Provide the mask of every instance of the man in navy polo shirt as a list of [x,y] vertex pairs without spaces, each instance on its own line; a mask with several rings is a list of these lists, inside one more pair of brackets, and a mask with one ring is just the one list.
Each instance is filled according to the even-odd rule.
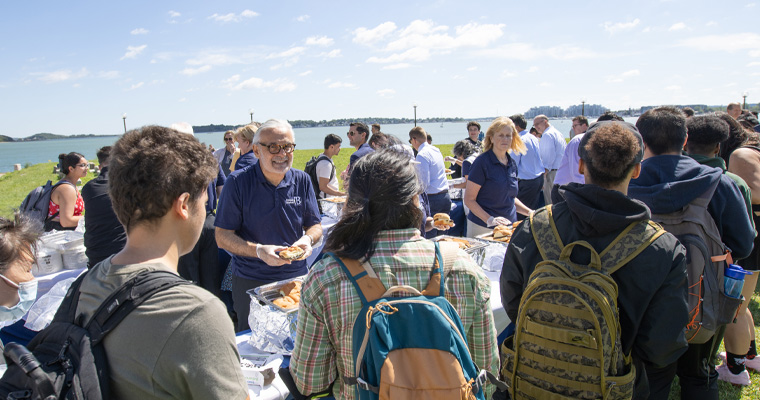
[[290,124],[286,121],[272,119],[264,123],[255,134],[253,150],[258,159],[253,165],[230,173],[219,201],[215,225],[218,246],[232,253],[232,288],[234,308],[238,319],[236,331],[247,330],[250,299],[245,291],[265,284],[307,274],[306,260],[287,261],[280,258],[277,253],[289,246],[301,247],[305,252],[304,259],[311,254],[312,247],[322,236],[318,206],[310,177],[303,171],[291,169],[295,144],[294,133]]
[[[448,184],[445,173],[445,168],[443,158],[439,149],[427,143],[427,134],[422,127],[415,127],[409,133],[410,143],[417,152],[416,158],[418,175],[423,188],[427,196],[431,215],[438,213],[450,214],[451,210],[451,202],[448,190]],[[430,238],[439,235],[441,232],[437,230],[432,230],[426,233],[426,237]]]

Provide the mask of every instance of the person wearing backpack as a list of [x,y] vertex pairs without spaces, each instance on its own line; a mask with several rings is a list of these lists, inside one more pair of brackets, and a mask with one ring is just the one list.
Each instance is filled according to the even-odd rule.
[[[323,392],[331,386],[337,399],[355,399],[361,386],[361,398],[372,398],[371,388],[358,383],[353,352],[362,338],[351,331],[364,328],[363,299],[370,300],[357,291],[341,264],[365,269],[368,278],[377,277],[382,291],[395,285],[406,285],[418,291],[444,282],[442,294],[461,320],[461,333],[466,339],[466,347],[459,350],[469,354],[477,367],[496,374],[499,367],[495,328],[489,304],[490,281],[464,250],[440,246],[444,267],[439,281],[432,280],[434,266],[439,266],[435,243],[423,238],[419,230],[424,216],[419,207],[419,195],[422,189],[413,165],[405,153],[391,149],[384,149],[364,156],[353,165],[348,196],[341,221],[336,224],[327,240],[326,249],[342,259],[326,256],[312,267],[303,284],[296,337],[290,365],[290,370],[298,390],[305,395]],[[450,332],[442,330],[436,335],[420,335],[427,326],[422,322],[431,315],[422,312],[418,318],[410,317],[419,325],[408,325],[404,331],[424,344],[443,339],[448,345]],[[416,367],[411,364],[397,366],[398,378],[406,378],[410,370],[423,373],[443,368],[444,372],[455,373],[456,368],[446,368],[434,359],[421,357]],[[491,398],[494,388],[491,384],[485,384],[483,398]],[[474,396],[479,391],[472,388],[468,381],[467,390]],[[398,317],[410,316],[400,310]],[[392,398],[404,398],[391,393]]]
[[[145,271],[153,273],[166,272],[176,275],[179,257],[191,251],[200,236],[206,216],[207,187],[220,168],[212,155],[196,138],[165,127],[147,126],[123,135],[113,146],[109,163],[109,191],[114,211],[125,228],[127,239],[124,249],[91,268],[81,283],[77,313],[85,322],[90,320],[105,299],[125,282]],[[182,284],[163,290],[146,299],[141,305],[129,313],[102,341],[107,357],[111,398],[128,399],[246,399],[249,393],[240,368],[233,327],[222,302],[206,290],[196,285]]]
[[[580,241],[594,248],[593,255],[602,254],[604,272],[617,284],[617,296],[612,292],[609,301],[617,301],[618,319],[604,322],[617,328],[616,348],[611,352],[617,363],[610,358],[604,361],[618,369],[616,376],[600,377],[600,369],[582,370],[587,382],[599,382],[604,378],[610,387],[603,389],[603,394],[584,398],[648,398],[651,382],[647,377],[650,368],[666,366],[676,361],[688,346],[682,331],[689,315],[686,303],[685,250],[673,236],[651,225],[649,208],[627,196],[628,181],[639,174],[643,154],[641,137],[634,126],[624,122],[606,121],[592,124],[579,144],[579,171],[584,175],[586,184],[570,183],[557,188],[562,201],[536,211],[516,229],[506,253],[500,280],[502,303],[510,319],[516,323],[516,334],[506,340],[501,349],[520,350],[519,356],[533,359],[540,354],[552,354],[552,359],[539,358],[538,366],[524,372],[521,365],[517,366],[519,381],[516,386],[506,359],[502,368],[503,378],[520,393],[525,393],[535,386],[534,398],[550,398],[549,392],[559,392],[570,398],[581,398],[580,394],[563,392],[567,377],[554,370],[549,374],[557,381],[547,381],[534,371],[543,371],[553,365],[571,370],[572,364],[554,364],[554,352],[569,353],[561,348],[555,350],[550,344],[562,342],[556,337],[537,352],[525,352],[521,346],[530,345],[529,334],[550,335],[559,331],[557,325],[540,325],[542,319],[522,308],[521,302],[528,300],[528,290],[539,282],[533,278],[538,272],[537,263],[560,259],[558,238],[564,245]],[[575,263],[579,275],[593,273],[591,250],[574,248],[568,261]],[[579,317],[561,304],[552,305],[562,324],[579,324],[571,319]],[[605,252],[612,244],[628,242],[630,246],[617,253],[613,251]],[[621,383],[619,376],[631,375],[625,385],[613,386],[610,382]],[[571,360],[576,356],[574,351],[569,351]],[[582,346],[577,353],[589,350]],[[622,397],[619,388],[628,396]]]
[[324,140],[324,152],[317,157],[314,161],[315,163],[313,168],[309,168],[308,164],[304,171],[308,173],[312,180],[317,198],[325,198],[337,196],[345,196],[345,193],[339,190],[336,168],[332,159],[340,153],[342,140],[338,135],[332,134],[328,134]]
[[[629,187],[629,196],[645,203],[650,209],[656,221],[677,222],[680,215],[706,209],[708,215],[698,214],[699,227],[678,239],[691,243],[696,235],[702,244],[684,245],[695,250],[706,245],[711,249],[716,245],[725,248],[709,250],[712,263],[696,253],[689,254],[689,267],[704,265],[704,273],[690,274],[690,281],[699,282],[703,291],[687,297],[701,301],[693,303],[695,307],[687,327],[688,350],[677,363],[662,371],[664,375],[679,375],[682,399],[718,399],[717,374],[715,370],[715,354],[721,339],[722,326],[733,320],[739,304],[738,298],[731,307],[723,291],[723,277],[725,262],[719,259],[727,249],[735,261],[746,258],[751,252],[755,235],[742,195],[734,182],[719,169],[700,164],[682,153],[687,137],[686,118],[682,111],[674,107],[665,106],[649,110],[640,116],[636,124],[646,145],[640,177],[632,180]],[[662,398],[667,398],[667,391],[663,391]],[[724,308],[712,308],[713,304]]]
[[59,182],[53,190],[51,194],[47,217],[44,228],[46,232],[53,230],[74,230],[77,226],[80,219],[83,218],[84,207],[84,203],[81,195],[77,189],[76,184],[79,179],[85,177],[88,172],[88,162],[83,155],[75,152],[66,154],[62,153],[59,156],[59,161],[64,177]]

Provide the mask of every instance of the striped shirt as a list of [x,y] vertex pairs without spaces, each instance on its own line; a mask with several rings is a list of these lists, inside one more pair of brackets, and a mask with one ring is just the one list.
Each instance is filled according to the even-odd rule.
[[[354,362],[352,358],[352,330],[362,304],[352,284],[340,267],[331,257],[326,257],[314,266],[305,280],[298,318],[297,335],[290,366],[295,381],[302,394],[310,394],[325,390],[331,382],[336,382],[333,391],[337,399],[355,399],[355,389],[344,384],[341,377],[352,375],[354,370]],[[460,250],[450,272],[446,277],[446,298],[456,309],[462,321],[471,355],[477,366],[498,375],[499,361],[496,333],[490,303],[490,281],[466,253]],[[410,285],[422,291],[427,284],[435,255],[433,242],[423,239],[416,228],[380,232],[375,239],[376,249],[369,263],[386,288],[396,285]],[[494,388],[489,383],[486,387],[486,398],[490,398]]]

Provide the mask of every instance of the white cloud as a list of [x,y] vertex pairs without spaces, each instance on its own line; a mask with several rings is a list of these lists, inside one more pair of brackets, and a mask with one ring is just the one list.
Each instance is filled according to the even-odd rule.
[[745,8],[752,8],[756,6],[756,3],[749,3],[745,5]]
[[710,21],[705,24],[706,27],[717,26],[718,24],[718,23],[714,21]]
[[132,86],[128,89],[127,90],[129,91],[137,89],[143,86],[144,84],[144,82],[139,82],[139,83],[131,85]]
[[202,73],[210,71],[212,67],[209,65],[204,65],[204,66],[197,68],[186,68],[183,70],[179,72],[182,74],[188,76],[193,76]]
[[120,60],[129,59],[135,58],[147,48],[147,45],[143,45],[139,46],[129,46],[127,47],[127,51],[120,59]]
[[527,71],[529,73],[535,73],[539,71],[539,67],[535,66],[531,66]]
[[479,68],[477,66],[473,66],[468,68],[467,67],[467,71],[473,72],[471,71],[475,71]]
[[760,62],[751,62],[747,64],[746,67],[755,67],[760,66]]
[[289,49],[282,52],[269,54],[266,58],[268,59],[279,58],[286,58],[295,56],[299,55],[305,51],[306,49],[303,47],[294,47]]
[[328,36],[314,36],[307,38],[305,42],[306,45],[327,46],[331,46],[334,42],[335,41],[331,38],[326,37]]
[[102,71],[98,73],[98,78],[107,79],[115,79],[119,77],[119,71]]
[[401,53],[393,54],[387,57],[379,57],[373,56],[367,59],[366,62],[371,63],[397,63],[401,62],[412,61],[419,62],[424,61],[430,58],[430,52],[428,49],[420,48],[413,48]]
[[227,54],[221,53],[202,53],[196,57],[186,60],[186,64],[191,65],[200,65],[223,66],[227,65],[240,64],[245,62],[243,60],[237,56],[232,56]]
[[677,31],[682,30],[686,28],[686,24],[682,22],[679,22],[674,24],[667,30],[670,31]]
[[149,31],[146,29],[142,28],[138,28],[131,31],[130,34],[135,35],[144,35],[148,33]]
[[319,55],[320,57],[331,58],[336,58],[341,56],[341,50],[339,49],[335,49],[329,52],[322,53]]
[[551,87],[552,85],[551,83],[547,82],[542,82],[537,86],[544,87]]
[[411,67],[411,64],[407,63],[396,63],[398,64],[393,64],[385,66],[381,69],[387,70],[390,70],[403,69]]
[[550,58],[561,60],[572,60],[600,58],[602,56],[592,50],[569,45],[563,45],[547,48],[536,48],[532,43],[511,43],[503,45],[475,51],[475,55],[486,58],[499,59],[514,59],[523,61],[527,61]]
[[182,15],[180,13],[172,10],[168,12],[168,15],[172,18],[176,18]]
[[632,29],[639,25],[640,20],[637,18],[632,21],[628,22],[621,22],[615,23],[609,22],[605,22],[601,25],[604,29],[606,31],[611,34],[615,34],[624,31]]
[[464,47],[485,47],[503,35],[505,25],[483,24],[471,23],[455,28],[455,36],[451,36],[446,32],[450,29],[444,25],[437,26],[431,21],[415,20],[401,32],[398,38],[388,43],[385,48],[386,51],[401,51],[413,48],[423,48],[431,50],[448,51]]
[[665,86],[665,90],[670,91],[677,91],[681,89],[681,86],[675,85],[670,85],[666,87]]
[[381,97],[387,98],[391,98],[395,95],[396,91],[392,89],[382,89],[377,91],[377,94]]
[[608,83],[618,83],[622,82],[627,78],[638,76],[640,75],[640,71],[637,69],[633,69],[635,70],[630,70],[622,73],[618,75],[611,75],[607,76],[606,81]]
[[307,21],[310,17],[309,15],[302,15],[300,16],[299,16],[295,19],[299,22],[303,22]]
[[379,25],[375,28],[369,29],[361,27],[353,31],[354,37],[352,42],[367,45],[369,45],[382,39],[391,33],[396,30],[397,26],[392,22],[388,21]]
[[[755,33],[750,33],[741,33],[718,35],[710,35],[694,37],[687,39],[681,40],[678,45],[684,47],[688,47],[696,50],[707,51],[719,51],[734,52],[740,50],[750,50],[750,55],[754,57],[760,55],[760,35]],[[752,55],[753,52],[758,52],[758,55]]]
[[354,88],[357,86],[356,85],[352,83],[338,82],[334,82],[330,84],[327,87],[332,89],[337,88]]
[[45,73],[36,73],[32,75],[38,75],[37,79],[47,83],[54,83],[72,80],[80,79],[88,76],[89,72],[86,68],[82,68],[78,71],[66,70],[61,70]]
[[308,71],[305,71],[301,73],[299,73],[299,76],[304,77],[309,75],[313,72],[310,70],[306,70]]
[[180,102],[186,102],[187,98],[185,97],[181,98],[177,101]]
[[280,78],[272,81],[266,81],[260,78],[254,77],[248,79],[237,84],[233,84],[240,80],[240,75],[234,75],[233,76],[223,81],[222,80],[223,87],[226,87],[234,91],[244,90],[267,89],[271,89],[277,92],[281,92],[292,91],[296,89],[296,85],[288,80]]
[[501,80],[502,79],[511,78],[516,76],[516,73],[512,72],[508,70],[503,70],[500,75]]
[[222,15],[215,13],[207,18],[215,21],[224,23],[233,22],[239,22],[246,18],[252,18],[260,15],[256,12],[247,9],[240,13],[241,14],[230,13]]

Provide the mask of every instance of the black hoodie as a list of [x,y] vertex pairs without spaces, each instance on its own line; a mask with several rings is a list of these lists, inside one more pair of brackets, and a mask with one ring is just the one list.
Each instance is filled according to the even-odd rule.
[[[648,392],[645,381],[640,380],[642,367],[650,366],[663,367],[676,361],[688,349],[683,330],[688,321],[688,309],[686,301],[686,273],[685,250],[675,237],[667,233],[659,238],[626,265],[611,275],[618,285],[621,332],[621,340],[624,352],[631,352],[638,369],[636,397],[645,396]],[[566,200],[552,206],[553,217],[563,244],[585,239],[599,252],[608,246],[624,228],[632,222],[649,219],[651,211],[642,203],[632,199],[619,192],[605,189],[595,185],[573,183],[559,187],[559,194]],[[543,260],[534,241],[529,219],[517,228],[506,253],[500,281],[502,303],[509,317],[513,321],[517,318],[520,299],[536,264]],[[579,264],[586,265],[590,262],[590,253],[582,249],[574,251],[571,260]]]

